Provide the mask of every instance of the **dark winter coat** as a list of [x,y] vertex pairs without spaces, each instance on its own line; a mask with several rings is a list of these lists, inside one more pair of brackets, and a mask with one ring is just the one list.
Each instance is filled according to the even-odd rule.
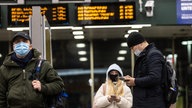
[[13,52],[9,54],[8,55],[5,59],[2,66],[0,68],[0,108],[7,108],[8,106],[11,108],[45,108],[45,100],[48,94],[50,95],[59,93],[62,89],[63,85],[64,87],[63,81],[58,75],[57,73],[49,63],[48,61],[44,61],[39,75],[40,77],[39,79],[42,85],[41,86],[41,92],[38,91],[33,89],[31,76],[34,68],[37,61],[40,56],[40,52],[34,49],[32,49],[34,53],[32,58],[27,64],[23,70],[16,62],[14,62],[11,58],[11,54],[12,56]]
[[149,44],[142,52],[136,60],[134,71],[135,82],[136,86],[133,87],[133,108],[165,108],[165,105],[163,99],[163,92],[161,87],[161,83],[162,65],[162,60],[164,59],[162,55],[156,52],[153,53],[149,55],[147,55],[150,50],[157,50],[154,44]]

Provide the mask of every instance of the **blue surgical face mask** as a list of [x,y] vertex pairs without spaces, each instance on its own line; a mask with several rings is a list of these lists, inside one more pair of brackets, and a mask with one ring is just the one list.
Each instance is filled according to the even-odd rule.
[[18,42],[20,43],[15,44],[14,50],[17,55],[21,56],[25,56],[29,53],[30,49],[29,48],[29,44],[22,42]]
[[137,56],[139,56],[142,51],[141,51],[137,49],[134,51],[134,54]]

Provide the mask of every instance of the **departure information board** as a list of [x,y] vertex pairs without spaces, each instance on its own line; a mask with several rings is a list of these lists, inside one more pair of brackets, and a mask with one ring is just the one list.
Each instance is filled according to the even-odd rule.
[[17,3],[17,0],[0,0],[0,3]]
[[135,7],[135,2],[118,2],[116,3],[82,3],[76,4],[76,20],[78,25],[93,25],[110,24],[120,24],[133,23],[136,19],[136,17],[135,12],[136,14]]
[[[68,8],[67,4],[53,4],[51,5],[40,5],[41,7],[41,11],[42,15],[45,15],[48,21],[51,26],[58,26],[69,25],[68,10]],[[32,15],[32,5],[18,5],[12,6],[14,5],[9,5],[8,8],[8,26],[29,26],[29,15]]]
[[61,1],[86,1],[84,0],[58,0]]
[[1,11],[1,7],[0,9],[0,27],[2,27],[2,22]]

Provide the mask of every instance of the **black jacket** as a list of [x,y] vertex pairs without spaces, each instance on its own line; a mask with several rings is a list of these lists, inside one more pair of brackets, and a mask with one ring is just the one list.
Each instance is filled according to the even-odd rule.
[[134,71],[135,82],[136,86],[133,87],[133,108],[165,108],[165,104],[163,100],[163,92],[161,86],[161,79],[162,67],[163,55],[160,53],[155,52],[149,55],[150,54],[148,54],[150,50],[157,50],[157,48],[153,45],[155,44],[149,44],[142,52],[136,60]]

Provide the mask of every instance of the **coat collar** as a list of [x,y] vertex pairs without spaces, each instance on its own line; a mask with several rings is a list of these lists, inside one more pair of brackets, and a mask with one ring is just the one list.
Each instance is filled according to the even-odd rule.
[[155,44],[154,43],[150,43],[141,53],[139,56],[139,57],[144,56],[146,56],[149,51],[154,48],[155,48]]
[[[14,51],[12,51],[12,52],[8,54],[5,58],[3,62],[4,65],[9,66],[19,66],[15,63],[17,62],[14,62],[11,58],[11,57],[14,53]],[[41,57],[41,53],[36,49],[35,48],[31,49],[33,50],[33,56],[31,60],[35,60]]]

